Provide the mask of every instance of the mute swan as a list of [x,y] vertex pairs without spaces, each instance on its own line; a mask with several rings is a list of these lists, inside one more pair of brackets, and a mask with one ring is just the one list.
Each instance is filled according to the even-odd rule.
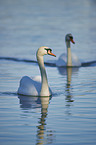
[[21,82],[20,80],[20,85],[18,89],[18,94],[24,95],[39,96],[48,96],[52,95],[52,93],[48,85],[47,76],[46,71],[44,65],[43,56],[48,54],[49,55],[55,56],[56,58],[56,55],[51,52],[53,51],[49,48],[45,46],[41,46],[43,47],[40,47],[37,51],[36,55],[39,66],[40,71],[41,75],[42,76],[38,76],[31,79],[30,77],[26,76],[22,77]]
[[81,66],[81,65],[80,61],[79,61],[77,56],[74,54],[72,53],[71,55],[70,41],[74,44],[76,43],[74,42],[72,34],[71,35],[70,33],[66,35],[65,38],[66,45],[67,49],[67,54],[64,53],[60,55],[59,59],[56,61],[56,66],[60,66],[58,67],[63,66]]

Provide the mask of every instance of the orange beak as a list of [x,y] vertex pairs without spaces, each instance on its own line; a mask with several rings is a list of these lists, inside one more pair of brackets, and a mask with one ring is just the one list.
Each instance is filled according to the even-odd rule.
[[70,41],[74,44],[75,44],[74,40],[71,38],[70,37]]
[[48,50],[48,54],[52,56],[56,57],[56,55],[49,51]]

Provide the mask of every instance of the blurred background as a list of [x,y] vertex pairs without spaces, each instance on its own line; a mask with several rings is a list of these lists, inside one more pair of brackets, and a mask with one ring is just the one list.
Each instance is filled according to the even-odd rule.
[[76,53],[82,61],[88,61],[96,59],[96,54],[94,53],[96,49],[96,1],[94,0],[73,0],[75,1],[67,0],[48,0],[50,1],[44,0],[15,0],[1,0],[0,3],[0,56],[9,56],[14,57],[31,59],[35,59],[35,53],[37,49],[41,46],[48,46],[54,49],[54,51],[57,55],[57,58],[62,52],[66,51],[65,40],[65,35],[68,33],[72,33],[73,37],[74,35],[74,40],[76,43],[73,47],[72,51]]

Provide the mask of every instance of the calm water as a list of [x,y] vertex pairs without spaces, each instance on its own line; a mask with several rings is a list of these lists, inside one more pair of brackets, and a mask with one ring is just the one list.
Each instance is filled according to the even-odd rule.
[[[74,0],[73,2],[70,0],[48,0],[50,1],[44,0],[38,1],[30,0],[16,0],[5,0],[0,2],[0,145],[43,145],[47,144],[56,145],[96,145],[96,63],[92,63],[86,67],[74,68],[69,68],[69,69],[46,66],[49,84],[53,92],[52,98],[46,97],[39,97],[18,96],[16,92],[18,88],[21,77],[25,75],[34,76],[39,74],[39,69],[36,63],[31,63],[24,61],[19,61],[21,59],[32,60],[36,60],[35,54],[37,49],[41,46],[44,45],[51,47],[53,51],[57,56],[56,58],[49,56],[44,57],[45,61],[50,60],[54,60],[58,59],[59,55],[67,50],[64,42],[66,34],[71,32],[73,34],[76,44],[72,45],[72,50],[80,59],[84,63],[96,61],[96,0],[82,0],[84,1]],[[8,60],[4,58],[17,58],[18,61]]]

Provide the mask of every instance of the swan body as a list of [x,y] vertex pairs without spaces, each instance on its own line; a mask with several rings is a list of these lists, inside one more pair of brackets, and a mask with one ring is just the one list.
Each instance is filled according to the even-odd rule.
[[18,94],[24,95],[37,96],[48,96],[52,95],[52,92],[48,85],[47,75],[46,72],[43,59],[43,56],[48,54],[49,55],[55,56],[52,52],[52,50],[50,48],[43,46],[41,47],[37,50],[37,51],[36,55],[38,63],[40,70],[41,76],[38,76],[31,78],[27,76],[22,77],[22,79],[20,81],[20,85],[18,89]]
[[68,67],[77,66],[81,66],[81,64],[77,56],[73,53],[71,53],[70,41],[74,44],[76,43],[74,42],[72,34],[67,34],[65,38],[66,45],[67,49],[67,53],[65,53],[61,54],[59,58],[56,62],[56,66],[60,67],[61,66],[70,66]]
[[[56,66],[60,67],[67,66],[67,54],[63,53],[64,54],[61,54],[59,58],[56,62]],[[72,56],[72,65],[69,66],[75,66],[76,67],[77,65],[77,67],[82,65],[81,64],[77,56],[73,53],[71,54]]]

